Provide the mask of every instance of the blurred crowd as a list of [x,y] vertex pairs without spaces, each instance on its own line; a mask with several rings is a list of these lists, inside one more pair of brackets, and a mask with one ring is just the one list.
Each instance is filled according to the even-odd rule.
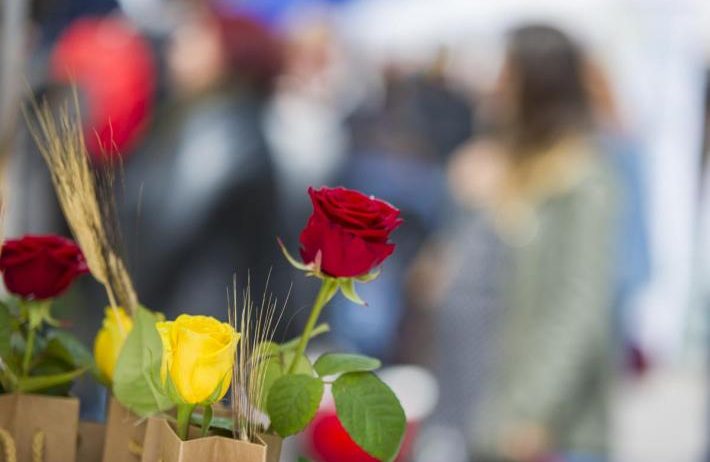
[[[293,250],[310,211],[307,186],[341,185],[383,198],[401,209],[405,222],[395,235],[397,249],[380,278],[360,290],[366,309],[339,298],[327,311],[331,332],[322,342],[383,358],[387,364],[418,364],[433,374],[439,387],[439,404],[419,429],[416,442],[405,460],[424,462],[603,462],[611,460],[611,410],[614,385],[623,378],[644,376],[654,359],[633,334],[631,304],[652,275],[644,146],[625,125],[608,72],[574,34],[542,22],[517,23],[503,35],[502,63],[494,84],[484,89],[452,71],[455,52],[443,45],[422,60],[386,59],[374,62],[351,48],[330,12],[342,2],[321,2],[319,7],[280,9],[281,2],[206,1],[151,2],[154,8],[141,10],[141,2],[105,0],[37,0],[25,5],[26,29],[3,45],[5,58],[18,46],[25,61],[24,76],[36,96],[61,103],[77,88],[88,147],[95,167],[117,171],[117,205],[126,259],[143,303],[172,317],[180,310],[225,318],[233,281],[257,294],[271,292],[284,303],[285,314],[276,334],[281,340],[297,334],[317,285],[302,282],[278,252],[277,235]],[[66,232],[44,165],[18,115],[0,128],[2,162],[7,234]],[[88,282],[64,299],[64,316],[89,343],[99,324],[104,302],[97,287]],[[98,394],[84,412],[98,417],[102,399]],[[97,394],[92,384],[83,384],[80,393]]]

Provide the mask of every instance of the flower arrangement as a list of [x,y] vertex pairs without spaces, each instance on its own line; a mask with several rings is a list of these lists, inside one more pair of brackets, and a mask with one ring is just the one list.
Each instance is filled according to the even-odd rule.
[[88,271],[82,252],[73,241],[57,236],[45,236],[30,236],[4,241],[0,255],[0,268],[7,291],[17,296],[0,302],[0,385],[5,392],[43,392],[47,394],[65,395],[68,385],[91,366],[90,356],[81,343],[68,333],[59,329],[59,322],[51,316],[52,301],[69,287],[75,278]]
[[[345,188],[308,189],[314,210],[300,236],[300,260],[291,256],[282,242],[278,242],[290,264],[322,282],[301,336],[280,344],[274,341],[273,332],[280,319],[276,301],[265,295],[260,306],[254,303],[246,289],[240,311],[235,296],[227,324],[211,317],[182,314],[171,321],[141,305],[118,251],[118,234],[113,216],[112,178],[91,170],[79,122],[65,109],[56,120],[47,106],[34,105],[39,124],[30,127],[52,175],[59,202],[81,250],[71,241],[54,237],[27,237],[19,241],[7,241],[0,256],[0,265],[7,287],[20,297],[16,309],[0,303],[0,384],[4,391],[35,391],[62,385],[91,368],[112,394],[103,453],[103,461],[194,462],[232,460],[243,462],[278,462],[281,439],[301,432],[311,423],[327,390],[332,393],[339,420],[352,439],[366,452],[378,460],[391,461],[397,456],[405,431],[405,414],[396,396],[374,373],[381,361],[354,353],[326,353],[312,362],[306,354],[309,341],[329,328],[319,322],[323,310],[338,293],[357,304],[366,305],[356,292],[356,284],[372,281],[395,248],[389,236],[402,222],[398,209],[385,202]],[[56,321],[51,317],[47,300],[64,291],[75,277],[89,271],[106,289],[108,307],[94,343],[95,368],[89,355],[77,342],[54,328]],[[41,356],[55,347],[71,367],[50,373],[40,371]],[[231,409],[218,405],[231,392]]]
[[[75,279],[88,271],[82,252],[73,241],[54,235],[30,236],[5,241],[0,252],[0,270],[6,287],[11,296],[0,301],[0,432],[5,435],[1,445],[7,459],[29,460],[29,454],[44,454],[46,445],[52,446],[57,435],[75,435],[78,425],[78,402],[66,399],[73,381],[92,367],[93,362],[90,354],[76,338],[61,328],[60,323],[52,316],[51,309],[53,300],[67,290]],[[47,414],[58,416],[55,420],[37,419],[37,414],[22,412],[27,407],[42,408]],[[48,460],[61,460],[74,455],[72,448],[56,451],[56,444]],[[31,440],[26,439],[25,426],[35,429]],[[31,393],[45,395],[47,398],[24,396],[19,394]],[[45,443],[47,433],[53,434],[49,441]]]

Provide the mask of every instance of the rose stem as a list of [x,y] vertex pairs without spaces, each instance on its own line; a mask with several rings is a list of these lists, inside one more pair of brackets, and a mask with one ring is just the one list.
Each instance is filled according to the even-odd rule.
[[322,282],[321,286],[312,308],[306,325],[298,343],[293,360],[287,373],[292,374],[295,372],[298,362],[305,352],[309,340],[312,332],[324,307],[333,297],[336,293],[338,288],[338,283],[335,278],[325,277]]
[[36,330],[30,325],[26,343],[25,348],[22,365],[22,369],[23,377],[29,377],[29,368],[36,336]]
[[188,439],[188,435],[190,422],[190,418],[195,408],[195,405],[187,404],[181,404],[177,406],[177,430],[178,436],[181,440],[185,441]]
[[28,377],[30,370],[30,364],[36,339],[36,332],[43,320],[45,315],[44,311],[48,306],[49,301],[41,301],[39,302],[27,302],[28,322],[28,335],[23,356],[22,369],[22,373],[23,377]]

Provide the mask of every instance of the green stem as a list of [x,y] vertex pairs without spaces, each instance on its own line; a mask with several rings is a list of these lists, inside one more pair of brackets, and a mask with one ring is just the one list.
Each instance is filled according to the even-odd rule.
[[30,364],[36,338],[36,328],[30,325],[23,358],[22,367],[22,373],[23,377],[28,377],[30,370]]
[[190,419],[193,412],[195,408],[195,405],[187,404],[182,404],[177,406],[177,433],[180,439],[184,441],[188,440],[188,435],[190,423]]
[[37,331],[41,328],[43,322],[48,319],[51,319],[49,312],[51,305],[51,300],[26,301],[21,302],[26,313],[28,326],[28,330],[22,364],[22,376],[26,378],[29,376],[32,357],[36,340]]
[[211,405],[206,405],[208,406],[204,406],[204,412],[201,432],[201,436],[203,437],[207,436],[211,423],[213,416],[213,410]]
[[333,297],[336,293],[338,288],[338,283],[336,279],[332,278],[324,278],[319,291],[312,308],[306,325],[298,343],[293,360],[288,370],[289,375],[295,372],[298,362],[305,352],[307,346],[313,330],[324,307]]

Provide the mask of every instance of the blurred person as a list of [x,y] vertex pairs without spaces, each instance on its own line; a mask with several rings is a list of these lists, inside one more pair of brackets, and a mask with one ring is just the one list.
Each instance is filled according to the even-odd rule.
[[350,348],[391,361],[403,356],[413,356],[409,350],[417,348],[408,343],[402,332],[405,325],[409,325],[411,310],[405,295],[405,274],[421,246],[439,227],[448,209],[444,165],[451,152],[468,139],[472,132],[471,103],[466,96],[451,86],[444,73],[446,56],[443,52],[429,67],[406,73],[393,64],[383,70],[384,87],[381,98],[368,101],[356,110],[348,120],[351,137],[350,153],[342,177],[343,184],[397,204],[401,210],[407,226],[397,231],[393,238],[399,247],[388,263],[388,271],[362,289],[361,295],[374,309],[363,311],[360,307],[341,301],[337,309],[331,311],[331,325],[337,337]]
[[427,461],[473,460],[477,462],[606,461],[608,456],[608,416],[611,352],[611,310],[614,280],[612,272],[617,202],[614,169],[595,133],[592,110],[585,82],[584,56],[574,42],[559,30],[543,25],[528,25],[513,30],[509,37],[506,60],[499,82],[496,131],[490,136],[463,148],[452,161],[449,173],[452,188],[457,200],[470,211],[461,213],[446,246],[450,249],[442,267],[430,261],[439,276],[450,283],[438,317],[439,378],[441,383],[441,403],[435,423],[452,445],[468,441],[469,455],[427,456]]
[[283,226],[289,240],[297,240],[303,223],[311,213],[311,203],[305,192],[309,186],[317,186],[333,183],[340,172],[346,153],[347,141],[342,100],[345,67],[338,38],[326,19],[315,18],[296,25],[286,34],[283,73],[278,79],[274,94],[265,113],[265,123],[267,139],[272,149],[282,211]]
[[647,211],[647,187],[642,155],[639,141],[627,129],[619,114],[612,88],[604,69],[596,62],[588,61],[585,70],[587,86],[596,117],[600,142],[609,154],[609,158],[617,175],[619,191],[619,208],[617,216],[614,267],[613,317],[616,340],[620,348],[618,361],[623,370],[636,377],[643,377],[651,366],[652,359],[640,344],[634,323],[634,302],[641,289],[649,282],[652,271]]
[[[311,212],[311,203],[306,191],[308,187],[335,184],[345,159],[347,144],[347,134],[344,122],[345,112],[343,97],[352,90],[345,80],[346,64],[338,35],[327,17],[309,15],[303,19],[288,24],[284,36],[284,68],[276,83],[275,91],[264,113],[266,138],[273,155],[279,207],[279,236],[287,242],[297,243],[303,225]],[[306,324],[307,308],[318,290],[317,280],[309,281],[292,287],[289,308],[293,310],[286,314],[288,331]],[[291,280],[298,279],[297,270],[290,269]],[[294,330],[285,335],[298,335],[298,331]]]
[[179,309],[225,318],[234,273],[241,288],[251,275],[252,293],[260,295],[276,256],[276,224],[277,206],[271,154],[265,141],[261,120],[263,109],[281,65],[281,43],[267,27],[250,17],[229,15],[200,5],[191,8],[177,25],[168,43],[167,68],[172,99],[162,108],[148,142],[126,165],[126,207],[123,213],[130,266],[142,301],[151,308],[164,311],[168,317]]

